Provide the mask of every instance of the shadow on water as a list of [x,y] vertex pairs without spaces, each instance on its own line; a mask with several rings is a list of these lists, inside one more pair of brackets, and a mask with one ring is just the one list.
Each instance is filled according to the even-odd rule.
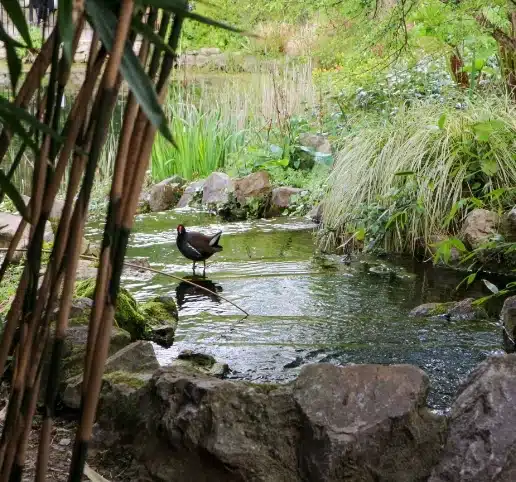
[[[501,330],[497,318],[499,304],[491,306],[492,319],[472,322],[453,322],[441,319],[416,319],[408,316],[410,310],[422,303],[447,301],[488,295],[489,291],[480,280],[472,285],[470,290],[456,289],[465,275],[451,270],[439,269],[404,258],[345,260],[338,256],[315,256],[313,226],[304,219],[288,218],[221,224],[218,219],[205,213],[177,210],[164,213],[144,215],[137,218],[128,251],[128,257],[146,256],[153,267],[170,274],[183,277],[191,275],[191,263],[180,255],[175,245],[176,226],[181,222],[191,229],[209,234],[221,230],[223,251],[210,258],[206,273],[206,287],[244,308],[251,315],[244,319],[236,308],[219,297],[183,284],[178,285],[165,276],[157,275],[150,279],[128,279],[124,285],[140,300],[176,292],[180,317],[174,345],[169,349],[155,348],[159,360],[164,365],[185,349],[207,353],[229,364],[232,370],[231,377],[259,382],[285,382],[295,378],[304,364],[319,362],[340,364],[359,363],[409,363],[420,367],[429,375],[431,383],[429,402],[434,408],[448,407],[460,382],[477,364],[488,356],[502,352]],[[101,228],[92,224],[88,228],[90,237],[100,239]],[[500,286],[500,280],[490,279]]]
[[[193,286],[192,284],[185,282],[180,282],[176,288],[176,296],[178,309],[180,310],[187,304],[193,304],[197,305],[200,302],[207,300],[217,303],[221,303],[221,298],[215,294],[223,292],[222,285],[215,283],[209,279],[196,277],[184,277],[189,281],[199,286]],[[212,293],[208,293],[205,289],[209,290]]]

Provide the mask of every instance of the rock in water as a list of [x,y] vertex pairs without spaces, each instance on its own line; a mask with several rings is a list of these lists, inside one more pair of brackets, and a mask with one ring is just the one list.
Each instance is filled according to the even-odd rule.
[[277,187],[272,190],[272,194],[268,216],[277,216],[281,214],[285,209],[291,206],[292,201],[292,197],[301,193],[302,189],[290,187]]
[[211,207],[228,202],[229,198],[229,193],[233,192],[234,189],[233,182],[227,174],[219,172],[214,172],[206,179],[203,188],[202,204]]
[[190,207],[195,203],[197,197],[200,203],[203,193],[203,188],[206,180],[199,180],[189,184],[185,189],[182,196],[175,207],[181,208]]
[[516,480],[516,407],[516,354],[490,358],[479,365],[470,375],[459,391],[459,395],[452,406],[447,441],[441,461],[433,472],[429,482],[485,482],[490,481],[511,482]]
[[183,193],[182,185],[179,183],[170,183],[169,180],[165,180],[151,187],[148,200],[150,211],[153,212],[158,212],[167,210],[173,208],[179,201]]
[[463,300],[455,302],[437,303],[428,303],[420,305],[410,311],[409,316],[414,317],[420,317],[435,318],[440,317],[448,319],[451,321],[467,321],[487,319],[488,315],[486,311],[482,306],[473,305],[474,299],[472,298],[468,298]]
[[302,414],[300,461],[305,480],[315,481],[385,481],[408,482],[420,480],[427,476],[438,459],[444,426],[441,419],[432,415],[425,406],[429,386],[427,375],[421,370],[411,365],[361,365],[342,367],[326,364],[318,364],[305,367],[294,384],[293,394]]

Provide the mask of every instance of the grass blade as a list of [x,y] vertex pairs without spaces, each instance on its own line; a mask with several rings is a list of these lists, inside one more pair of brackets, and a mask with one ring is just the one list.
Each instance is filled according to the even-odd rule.
[[2,192],[9,197],[22,217],[27,221],[29,221],[28,219],[26,206],[19,192],[1,169],[0,171],[0,188]]
[[74,34],[74,26],[72,13],[73,11],[73,0],[62,0],[59,2],[58,15],[58,22],[59,30],[63,44],[63,50],[65,55],[70,63],[73,61],[72,56],[72,46]]

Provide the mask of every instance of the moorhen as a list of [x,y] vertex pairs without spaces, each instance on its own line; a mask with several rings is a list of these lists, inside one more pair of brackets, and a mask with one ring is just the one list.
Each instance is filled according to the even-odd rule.
[[206,260],[214,254],[214,253],[222,251],[223,248],[218,243],[222,234],[222,230],[211,236],[208,236],[198,232],[191,231],[187,232],[184,226],[180,224],[177,227],[177,234],[176,243],[179,250],[184,257],[193,261],[193,273],[195,276],[195,267],[197,262],[203,261],[204,265],[203,276],[205,276]]

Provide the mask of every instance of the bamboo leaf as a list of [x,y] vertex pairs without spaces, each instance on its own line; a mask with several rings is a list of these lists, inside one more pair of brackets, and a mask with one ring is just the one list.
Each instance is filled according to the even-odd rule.
[[142,22],[138,18],[134,17],[132,20],[132,27],[134,31],[141,35],[145,37],[153,44],[162,51],[165,51],[172,55],[175,55],[175,53],[171,47],[157,34],[154,31],[150,26]]
[[20,194],[16,188],[8,178],[2,170],[0,170],[0,191],[9,197],[20,214],[26,221],[30,221],[28,219],[26,206]]
[[192,12],[188,9],[187,2],[180,0],[136,0],[135,3],[144,6],[151,6],[160,8],[171,13],[178,14],[204,24],[220,28],[245,35],[256,37],[256,35],[226,24]]
[[73,0],[59,0],[58,17],[58,22],[59,30],[63,44],[63,51],[70,63],[73,61],[72,56],[72,46],[74,34],[74,26],[72,13],[73,11]]
[[9,17],[22,37],[25,42],[27,47],[32,48],[32,43],[26,19],[20,4],[18,0],[0,0],[0,3],[7,13]]
[[[147,75],[139,59],[133,51],[130,44],[126,42],[122,59],[121,70],[123,76],[127,82],[136,99],[149,119],[151,123],[157,127],[164,137],[173,142],[172,136],[167,123],[166,118],[159,103],[155,88],[153,84]],[[100,0],[88,0],[86,3],[86,9],[89,21],[98,33],[101,40],[108,51],[112,50],[116,31],[117,19],[113,12],[106,8]]]
[[37,150],[37,147],[29,135],[23,127],[20,121],[25,121],[32,127],[50,136],[57,141],[62,143],[64,140],[57,132],[47,125],[41,122],[24,109],[17,106],[0,96],[0,118],[6,121],[7,126],[18,134],[33,150]]
[[26,48],[25,46],[14,39],[6,32],[2,24],[0,22],[0,41],[4,43],[7,59],[9,73],[13,94],[14,96],[16,92],[16,88],[22,69],[22,62],[16,51],[16,47]]

